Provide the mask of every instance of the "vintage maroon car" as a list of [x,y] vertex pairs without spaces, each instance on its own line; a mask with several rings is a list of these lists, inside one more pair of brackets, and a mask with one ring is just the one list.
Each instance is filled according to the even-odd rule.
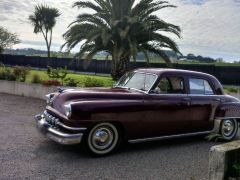
[[204,73],[183,70],[167,69],[138,69],[127,73],[118,82],[114,88],[103,88],[77,89],[73,90],[69,89],[60,89],[58,92],[47,95],[47,101],[48,105],[44,113],[35,117],[39,129],[49,138],[61,144],[77,144],[83,141],[90,152],[96,155],[105,155],[111,153],[118,147],[121,142],[126,141],[132,143],[164,139],[177,137],[207,134],[213,132],[219,132],[225,140],[230,140],[234,139],[238,131],[238,122],[240,119],[240,101],[233,97],[225,94],[221,85],[215,77]]

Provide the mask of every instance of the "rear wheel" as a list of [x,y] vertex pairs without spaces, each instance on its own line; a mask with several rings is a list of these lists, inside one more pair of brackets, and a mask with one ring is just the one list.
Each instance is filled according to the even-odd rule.
[[222,121],[221,124],[220,132],[222,136],[225,140],[233,140],[236,136],[238,132],[238,123],[236,119],[226,119]]
[[89,131],[86,141],[86,144],[89,151],[92,155],[98,156],[102,156],[107,155],[111,153],[115,150],[116,150],[119,144],[120,140],[119,132],[115,125],[114,125],[110,123],[101,123],[96,125]]

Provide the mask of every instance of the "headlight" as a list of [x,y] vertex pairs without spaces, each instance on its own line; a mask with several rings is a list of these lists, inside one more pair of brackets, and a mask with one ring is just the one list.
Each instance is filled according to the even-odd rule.
[[51,104],[53,100],[54,94],[48,94],[44,97],[46,97],[46,102],[47,104]]
[[63,106],[65,107],[65,113],[67,117],[71,117],[72,109],[71,108],[71,104],[67,104]]

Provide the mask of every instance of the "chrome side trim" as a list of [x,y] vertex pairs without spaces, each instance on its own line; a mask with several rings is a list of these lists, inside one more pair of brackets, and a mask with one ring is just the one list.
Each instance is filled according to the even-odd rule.
[[226,119],[240,119],[240,117],[217,117],[215,118],[221,120]]
[[164,136],[156,137],[148,138],[138,139],[130,140],[127,142],[132,143],[146,142],[160,140],[171,139],[175,138],[184,137],[194,136],[208,134],[212,132],[213,131],[205,131],[203,132],[190,133],[184,134],[174,135]]
[[58,122],[57,125],[58,125],[65,129],[72,131],[84,131],[88,129],[86,128],[76,128],[67,126],[60,122]]

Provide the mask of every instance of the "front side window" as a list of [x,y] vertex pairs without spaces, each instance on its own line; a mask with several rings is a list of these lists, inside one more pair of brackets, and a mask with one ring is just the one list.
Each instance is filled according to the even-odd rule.
[[190,78],[189,80],[190,90],[190,94],[199,94],[208,95],[212,95],[214,94],[213,90],[208,81],[204,80],[205,79]]
[[170,76],[172,77],[164,77],[160,79],[159,83],[156,88],[155,88],[153,92],[159,94],[185,94],[184,79],[181,77],[176,77]]
[[128,73],[127,73],[120,79],[116,85],[116,87],[128,88],[132,89],[131,88],[140,90],[145,91],[149,91],[152,86],[156,80],[157,76],[152,74],[141,73],[135,72],[130,72]]

